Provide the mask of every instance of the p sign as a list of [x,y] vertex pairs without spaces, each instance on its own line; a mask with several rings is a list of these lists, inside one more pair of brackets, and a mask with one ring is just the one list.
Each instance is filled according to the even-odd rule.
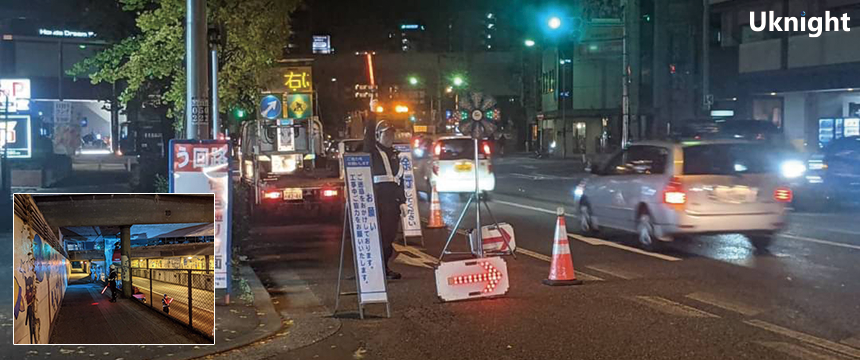
[[437,290],[438,296],[444,301],[454,301],[467,299],[502,296],[509,290],[509,280],[505,261],[500,256],[441,263],[435,271]]

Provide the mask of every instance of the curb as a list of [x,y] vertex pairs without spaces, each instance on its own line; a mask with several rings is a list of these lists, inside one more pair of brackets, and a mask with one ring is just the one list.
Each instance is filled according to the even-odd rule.
[[[263,313],[263,317],[258,317],[258,325],[263,324],[251,332],[233,339],[228,343],[222,343],[227,345],[220,347],[216,339],[216,344],[211,351],[202,351],[194,350],[183,353],[177,354],[177,358],[182,359],[196,359],[230,351],[243,347],[268,337],[274,334],[282,328],[282,319],[275,309],[270,296],[258,277],[251,267],[245,263],[239,266],[239,272],[241,277],[246,279],[254,295],[254,307],[257,313]],[[217,304],[216,306],[216,317],[217,315]]]

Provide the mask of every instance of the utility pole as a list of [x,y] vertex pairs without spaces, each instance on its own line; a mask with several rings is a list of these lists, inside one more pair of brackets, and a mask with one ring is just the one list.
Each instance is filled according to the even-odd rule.
[[213,46],[211,53],[211,77],[212,81],[211,88],[211,96],[212,132],[212,138],[217,140],[219,133],[219,123],[218,100],[218,55],[217,48]]
[[702,0],[703,4],[702,19],[702,98],[702,103],[704,112],[706,116],[710,116],[710,111],[711,103],[709,99],[710,86],[709,81],[709,52],[710,48],[709,39],[709,21],[710,19],[709,0]]
[[627,10],[625,5],[625,9],[622,12],[623,35],[622,48],[622,125],[621,146],[625,148],[628,141],[630,111],[629,76],[629,69],[628,48],[627,19],[630,17],[626,15]]
[[186,138],[191,139],[208,139],[210,135],[209,126],[209,104],[207,64],[207,33],[206,10],[206,0],[186,0],[187,11],[186,16],[186,110]]

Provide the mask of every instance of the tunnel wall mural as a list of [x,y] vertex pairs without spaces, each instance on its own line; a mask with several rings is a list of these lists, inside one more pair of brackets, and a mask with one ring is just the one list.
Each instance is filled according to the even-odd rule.
[[41,237],[17,215],[14,218],[14,235],[13,301],[14,343],[19,344],[48,344],[52,323],[56,318],[65,293],[71,268],[68,260],[47,242],[43,241]]

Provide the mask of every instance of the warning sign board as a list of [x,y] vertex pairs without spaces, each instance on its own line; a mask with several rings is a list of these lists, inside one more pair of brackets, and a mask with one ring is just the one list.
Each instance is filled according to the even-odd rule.
[[451,301],[487,297],[503,296],[509,289],[509,283],[506,262],[500,257],[483,258],[441,263],[435,272],[438,296],[444,301]]
[[313,111],[312,94],[288,94],[286,97],[286,112],[285,117],[292,119],[304,119],[313,116]]

